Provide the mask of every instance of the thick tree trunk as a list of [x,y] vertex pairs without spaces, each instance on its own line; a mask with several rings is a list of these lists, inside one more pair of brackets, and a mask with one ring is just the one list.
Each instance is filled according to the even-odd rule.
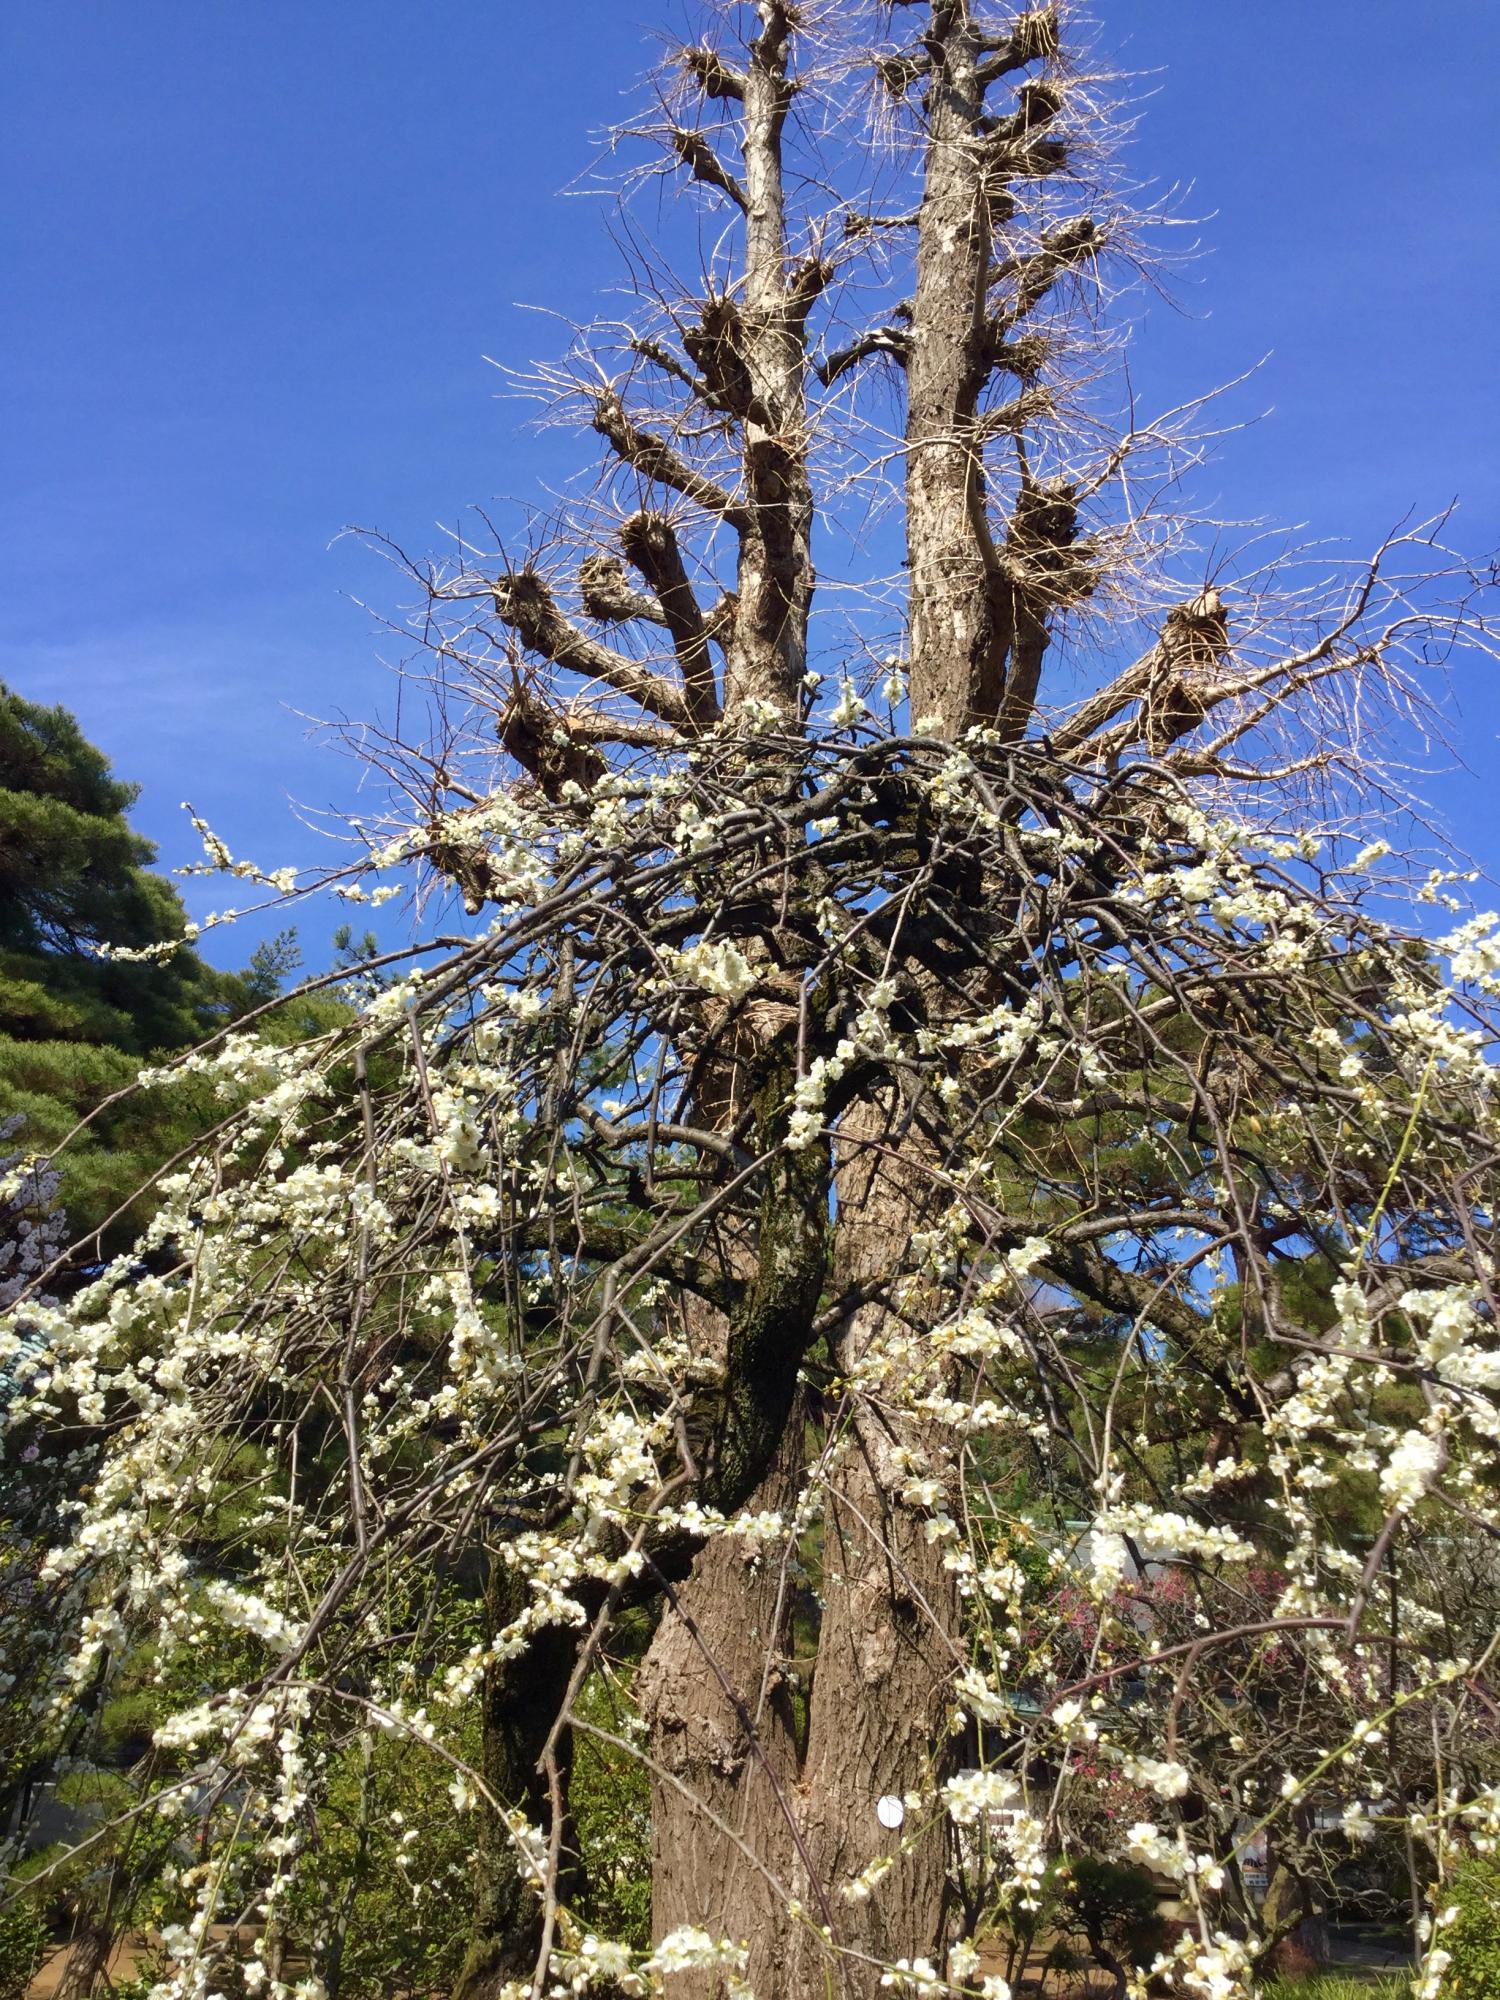
[[1326,1965],[1328,1957],[1327,1927],[1321,1896],[1313,1883],[1290,1867],[1285,1860],[1272,1855],[1269,1866],[1267,1890],[1261,1912],[1262,1932],[1271,1941],[1265,1962],[1277,1977],[1292,1979],[1310,1977]]
[[[689,1923],[746,1945],[757,2000],[795,2000],[834,1993],[874,2000],[882,1964],[938,1949],[945,1898],[945,1832],[935,1823],[902,1854],[902,1832],[881,1826],[876,1802],[929,1786],[945,1755],[944,1694],[957,1657],[959,1598],[925,1511],[901,1499],[914,1461],[936,1463],[935,1439],[901,1404],[906,1380],[897,1376],[876,1404],[852,1403],[824,1507],[821,1591],[824,1607],[802,1756],[784,1663],[790,1640],[791,1591],[778,1557],[760,1559],[729,1536],[709,1542],[658,1628],[639,1682],[653,1760],[653,1932],[658,1937]],[[880,1147],[891,1107],[881,1102],[851,1112],[839,1182],[838,1283],[880,1279],[922,1216],[925,1180],[912,1161],[887,1159]],[[775,1468],[748,1505],[790,1514],[802,1479],[801,1414],[793,1412]],[[841,1369],[851,1372],[890,1324],[882,1308],[858,1313],[838,1349]],[[841,1892],[882,1857],[900,1856],[863,1900]],[[706,2000],[718,1982],[709,1975],[684,1991]],[[744,1249],[763,1258],[774,1246],[764,1240]],[[788,1916],[788,1897],[801,1904],[801,1918]],[[833,1931],[833,1955],[819,1931]]]
[[[945,1897],[945,1838],[939,1821],[902,1852],[904,1828],[891,1831],[876,1816],[879,1799],[925,1788],[943,1760],[945,1688],[953,1670],[957,1604],[952,1578],[943,1571],[941,1548],[925,1539],[925,1520],[897,1497],[906,1479],[894,1456],[910,1427],[863,1410],[855,1415],[827,1497],[823,1562],[825,1609],[813,1685],[802,1790],[805,1846],[826,1893],[839,1899],[841,1940],[849,1949],[836,1990],[868,2000],[879,1993],[879,1964],[932,1953],[939,1947]],[[848,1900],[841,1892],[875,1863],[894,1855],[894,1865],[862,1900]],[[822,1968],[803,1954],[806,1979],[795,1991],[822,1992]]]
[[[786,1903],[793,1877],[797,1747],[791,1688],[783,1665],[790,1626],[791,1588],[779,1555],[727,1536],[710,1541],[663,1615],[641,1673],[638,1692],[652,1747],[652,1926],[656,1939],[683,1925],[695,1925],[748,1945],[750,1982],[760,2000],[787,1992],[788,1926]],[[781,1461],[750,1502],[752,1509],[787,1510],[793,1503],[801,1469],[800,1418],[790,1429]],[[717,1981],[681,1977],[683,2000],[711,1994]]]
[[[1056,81],[1032,79],[1021,85],[1009,116],[991,114],[986,93],[1000,80],[1057,54],[1056,8],[1047,4],[1020,14],[1002,39],[984,31],[969,0],[932,0],[922,50],[927,140],[907,357],[906,502],[912,707],[915,718],[935,717],[943,734],[956,739],[970,723],[997,724],[1007,741],[1023,735],[1036,702],[1050,613],[1090,588],[1089,565],[1073,555],[1078,515],[1071,487],[1035,475],[1026,434],[1050,404],[1038,380],[1048,345],[1025,332],[1023,324],[1060,275],[1093,253],[1099,238],[1088,217],[1065,224],[1020,258],[1003,256],[1003,230],[1017,210],[1014,183],[1057,173],[1067,161],[1066,143],[1047,135],[1063,99]],[[1014,439],[1016,483],[1005,526],[993,526],[985,448]],[[997,400],[992,386],[1005,377],[1017,384],[1006,400]]]
[[[946,1689],[958,1656],[959,1599],[940,1538],[929,1534],[929,1514],[901,1498],[915,1465],[937,1468],[941,1462],[930,1428],[901,1406],[903,1389],[927,1386],[928,1361],[919,1353],[896,1367],[876,1400],[854,1397],[827,1490],[822,1565],[824,1612],[812,1692],[802,1790],[806,1849],[827,1892],[839,1899],[846,1956],[839,1991],[868,2000],[879,1992],[879,1964],[936,1952],[940,1944],[945,1898],[945,1832],[939,1820],[913,1839],[911,1827],[887,1829],[876,1814],[879,1799],[927,1789],[944,1761]],[[923,1219],[927,1182],[917,1158],[882,1148],[892,1106],[879,1101],[855,1107],[841,1126],[837,1242],[840,1285],[881,1280]],[[856,1316],[839,1345],[839,1365],[846,1378],[871,1357],[894,1324],[883,1307],[870,1306]],[[886,1856],[895,1862],[865,1897],[847,1898],[841,1892]],[[822,1972],[804,1957],[802,1991],[822,1991]]]
[[723,708],[729,716],[749,700],[771,702],[791,724],[799,714],[814,575],[811,554],[812,496],[807,464],[806,317],[825,279],[821,265],[811,259],[794,273],[788,269],[783,153],[783,129],[793,93],[788,58],[797,11],[784,0],[760,0],[761,31],[750,44],[742,84],[745,223],[744,308],[739,314],[726,302],[711,302],[697,359],[740,424],[745,498],[737,570],[737,608],[725,662]]
[[934,6],[926,50],[932,71],[926,96],[927,147],[919,225],[912,340],[907,367],[907,524],[911,685],[914,713],[939,717],[944,734],[955,739],[969,722],[996,711],[1004,667],[1004,636],[997,628],[999,580],[986,514],[984,458],[974,419],[983,382],[985,278],[993,239],[986,169],[975,137],[984,106],[979,33],[965,0],[954,5]]
[[[696,1556],[690,1576],[668,1602],[643,1668],[638,1692],[650,1732],[653,1791],[653,1931],[658,1938],[687,1923],[748,1945],[753,1986],[765,2000],[786,1990],[787,1899],[795,1844],[796,1739],[791,1691],[784,1668],[792,1611],[792,1581],[781,1549],[726,1535],[711,1539]],[[752,1052],[757,1023],[744,1023],[738,1074],[759,1070],[757,1141],[767,1160],[755,1228],[729,1232],[722,1253],[745,1283],[742,1301],[728,1320],[699,1304],[689,1315],[695,1349],[723,1357],[724,1384],[713,1434],[704,1441],[703,1498],[726,1513],[770,1511],[792,1518],[802,1477],[805,1412],[796,1384],[827,1267],[828,1156],[825,1146],[775,1152],[785,1130],[793,1025],[768,1014],[759,1021],[760,1047]],[[734,1106],[733,1078],[719,1077],[715,1101]]]

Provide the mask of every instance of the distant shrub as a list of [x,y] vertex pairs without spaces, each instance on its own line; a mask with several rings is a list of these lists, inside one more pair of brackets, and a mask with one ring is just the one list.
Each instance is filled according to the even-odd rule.
[[1285,1978],[1272,1981],[1264,1988],[1265,2000],[1410,2000],[1411,1983],[1405,1976],[1389,1975],[1367,1977],[1356,1974],[1329,1972],[1301,1978]]
[[1453,1924],[1442,1932],[1442,1945],[1452,1956],[1445,1983],[1448,1991],[1464,2000],[1500,2000],[1500,1863],[1489,1857],[1466,1864],[1457,1874],[1448,1900],[1460,1912]]
[[42,1913],[30,1901],[18,1901],[0,1911],[0,2000],[22,2000],[44,1956],[48,1941],[46,1926]]
[[1166,1931],[1158,1910],[1159,1892],[1151,1877],[1141,1867],[1085,1854],[1073,1860],[1064,1904],[1101,1964],[1116,1959],[1138,1968],[1148,1966],[1166,1943]]

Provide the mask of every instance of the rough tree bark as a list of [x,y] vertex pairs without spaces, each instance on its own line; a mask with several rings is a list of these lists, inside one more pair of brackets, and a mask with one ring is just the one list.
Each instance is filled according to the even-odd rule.
[[[1066,100],[1063,79],[1049,71],[1021,82],[1010,115],[992,114],[988,95],[994,84],[1055,58],[1059,47],[1057,11],[1049,5],[1020,15],[1004,33],[985,33],[969,0],[934,0],[919,43],[888,72],[903,91],[920,77],[926,144],[908,339],[903,345],[907,386],[906,477],[911,680],[914,715],[933,717],[951,739],[972,723],[998,724],[1009,741],[1023,734],[1034,706],[1052,609],[1087,589],[1087,573],[1070,557],[1077,533],[1076,497],[1065,483],[1036,475],[1026,443],[1027,429],[1050,408],[1041,377],[1050,347],[1024,324],[1065,271],[1095,254],[1102,235],[1087,215],[1064,224],[1024,257],[996,258],[997,238],[1015,211],[1014,183],[1061,173],[1069,162],[1069,145],[1052,130]],[[1014,442],[1015,490],[1004,526],[992,520],[985,447],[1008,438]],[[1001,379],[1015,384],[1004,401],[990,393]]]
[[[786,1991],[785,1897],[798,1836],[794,1792],[798,1763],[793,1704],[783,1663],[792,1609],[786,1566],[725,1535],[704,1546],[681,1589],[669,1593],[637,1690],[650,1733],[653,1768],[653,1928],[658,1937],[684,1925],[727,1930],[726,1912],[751,1948],[751,1977],[757,1993]],[[689,1330],[699,1351],[713,1356],[723,1370],[723,1390],[704,1450],[701,1486],[706,1500],[731,1514],[741,1507],[792,1515],[802,1479],[805,1417],[795,1381],[808,1345],[827,1263],[828,1157],[821,1147],[781,1155],[767,1174],[754,1234],[731,1232],[720,1250],[746,1282],[744,1302],[727,1320],[700,1305],[689,1311]],[[761,1051],[760,1138],[775,1146],[794,1070],[790,1024],[770,1022],[763,1027],[780,1061]],[[731,1075],[704,1084],[723,1121],[731,1124],[739,1102]],[[751,1067],[759,1023],[752,1017],[740,1033],[741,1070]],[[712,1981],[698,1980],[687,1990],[710,1991]]]
[[[658,1937],[681,1925],[696,1925],[715,1933],[732,1925],[751,1947],[748,1977],[757,1994],[785,1993],[792,1942],[787,1933],[786,1888],[793,1878],[798,1751],[792,1693],[784,1665],[790,1619],[790,1595],[784,1565],[735,1537],[712,1540],[665,1609],[640,1677],[637,1696],[649,1728],[653,1762],[652,1817],[653,1929]],[[780,1460],[751,1498],[752,1509],[791,1509],[804,1471],[800,1426],[789,1426]],[[708,1991],[710,1982],[690,1980],[684,1990]]]
[[[945,1901],[946,1853],[944,1829],[934,1824],[916,1838],[881,1824],[878,1801],[917,1789],[944,1765],[946,1688],[956,1664],[959,1604],[942,1545],[927,1533],[927,1515],[901,1498],[930,1440],[906,1413],[853,1396],[827,1487],[821,1567],[823,1605],[801,1786],[805,1852],[823,1885],[848,1884],[884,1857],[897,1857],[869,1900],[846,1903],[841,1940],[850,1950],[837,1972],[838,1990],[870,2000],[879,1992],[880,1963],[934,1953],[939,1947]],[[895,1245],[905,1245],[931,1205],[927,1182],[899,1153],[891,1159],[879,1143],[892,1126],[891,1105],[876,1100],[850,1109],[843,1126],[845,1158],[838,1179],[838,1276],[843,1289],[886,1277]],[[838,1366],[850,1379],[891,1322],[883,1304],[856,1312],[838,1344]],[[795,1992],[823,1990],[827,1956],[803,1949]]]
[[83,1919],[72,1941],[55,1993],[56,2000],[86,2000],[106,1976],[108,1963],[117,1940],[115,1931],[106,1923]]

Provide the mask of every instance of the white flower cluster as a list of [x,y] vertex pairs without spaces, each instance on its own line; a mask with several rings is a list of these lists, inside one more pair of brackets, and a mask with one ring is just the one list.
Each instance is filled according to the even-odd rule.
[[1443,1447],[1440,1441],[1423,1431],[1412,1429],[1404,1433],[1393,1449],[1380,1475],[1380,1491],[1393,1511],[1407,1512],[1430,1491],[1442,1462]]
[[676,1928],[661,1939],[641,1965],[641,1971],[660,1979],[682,1972],[708,1972],[722,1978],[727,2000],[754,2000],[743,1978],[748,1961],[748,1952],[744,1946],[716,1937],[698,1926],[687,1925]]
[[1126,1754],[1120,1760],[1121,1774],[1132,1783],[1154,1792],[1163,1799],[1171,1800],[1185,1797],[1191,1781],[1189,1771],[1178,1761]]
[[736,1004],[755,988],[758,982],[756,973],[737,945],[731,940],[704,941],[674,954],[673,969],[684,982]]
[[976,1769],[960,1772],[945,1782],[940,1791],[940,1797],[949,1818],[957,1825],[971,1825],[993,1813],[1011,1811],[1022,1795],[1019,1781],[1009,1772]]
[[1490,994],[1500,994],[1500,915],[1492,910],[1477,915],[1438,942],[1438,949],[1449,955],[1452,977],[1455,982],[1472,984]]
[[204,1584],[204,1593],[216,1613],[229,1627],[250,1633],[270,1649],[283,1653],[293,1651],[301,1638],[302,1627],[258,1595],[240,1590],[220,1579],[214,1578]]
[[1126,1835],[1123,1850],[1126,1858],[1190,1888],[1200,1885],[1215,1891],[1223,1886],[1225,1875],[1224,1867],[1209,1853],[1193,1853],[1188,1846],[1186,1831],[1180,1827],[1173,1833],[1165,1833],[1155,1822],[1143,1821],[1132,1825]]
[[1106,1511],[1097,1518],[1088,1534],[1089,1565],[1096,1588],[1108,1593],[1125,1581],[1130,1564],[1127,1536],[1145,1562],[1159,1562],[1189,1555],[1210,1562],[1244,1563],[1254,1559],[1255,1546],[1227,1527],[1203,1524],[1175,1511],[1157,1509],[1143,1502]]
[[1213,1930],[1205,1937],[1189,1933],[1181,1939],[1170,1958],[1159,1958],[1151,1968],[1153,1975],[1167,1979],[1201,2000],[1243,2000],[1250,1993],[1256,1940],[1235,1937],[1222,1930]]
[[924,1996],[933,1996],[945,1993],[948,1989],[946,1980],[938,1973],[929,1959],[923,1956],[912,1958],[898,1957],[881,1975],[880,1982],[882,1987],[900,1992]]

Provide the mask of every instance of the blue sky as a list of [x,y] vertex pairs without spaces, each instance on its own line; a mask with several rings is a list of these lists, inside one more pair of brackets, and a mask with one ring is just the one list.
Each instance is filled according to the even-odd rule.
[[[190,857],[184,795],[266,866],[318,853],[288,804],[348,801],[354,774],[293,712],[367,714],[389,694],[382,644],[352,597],[394,606],[394,583],[339,529],[357,521],[425,550],[470,502],[529,497],[564,465],[556,442],[528,435],[483,356],[518,363],[555,346],[554,329],[518,301],[586,315],[617,276],[599,200],[562,194],[591,160],[589,135],[622,113],[659,28],[681,21],[680,0],[358,0],[8,0],[0,16],[0,422],[0,675],[30,697],[65,701],[143,794],[136,818],[169,863]],[[1136,327],[1130,365],[1143,402],[1176,402],[1271,356],[1238,408],[1271,413],[1229,444],[1202,491],[1224,514],[1307,523],[1311,532],[1368,544],[1408,511],[1462,500],[1454,537],[1475,556],[1500,545],[1500,118],[1500,6],[1480,0],[1423,9],[1377,0],[1098,0],[1102,44],[1143,77],[1130,169],[1198,218],[1204,253]],[[1459,674],[1460,735],[1474,777],[1447,774],[1432,787],[1461,841],[1490,866],[1500,865],[1500,695],[1482,660]]]

